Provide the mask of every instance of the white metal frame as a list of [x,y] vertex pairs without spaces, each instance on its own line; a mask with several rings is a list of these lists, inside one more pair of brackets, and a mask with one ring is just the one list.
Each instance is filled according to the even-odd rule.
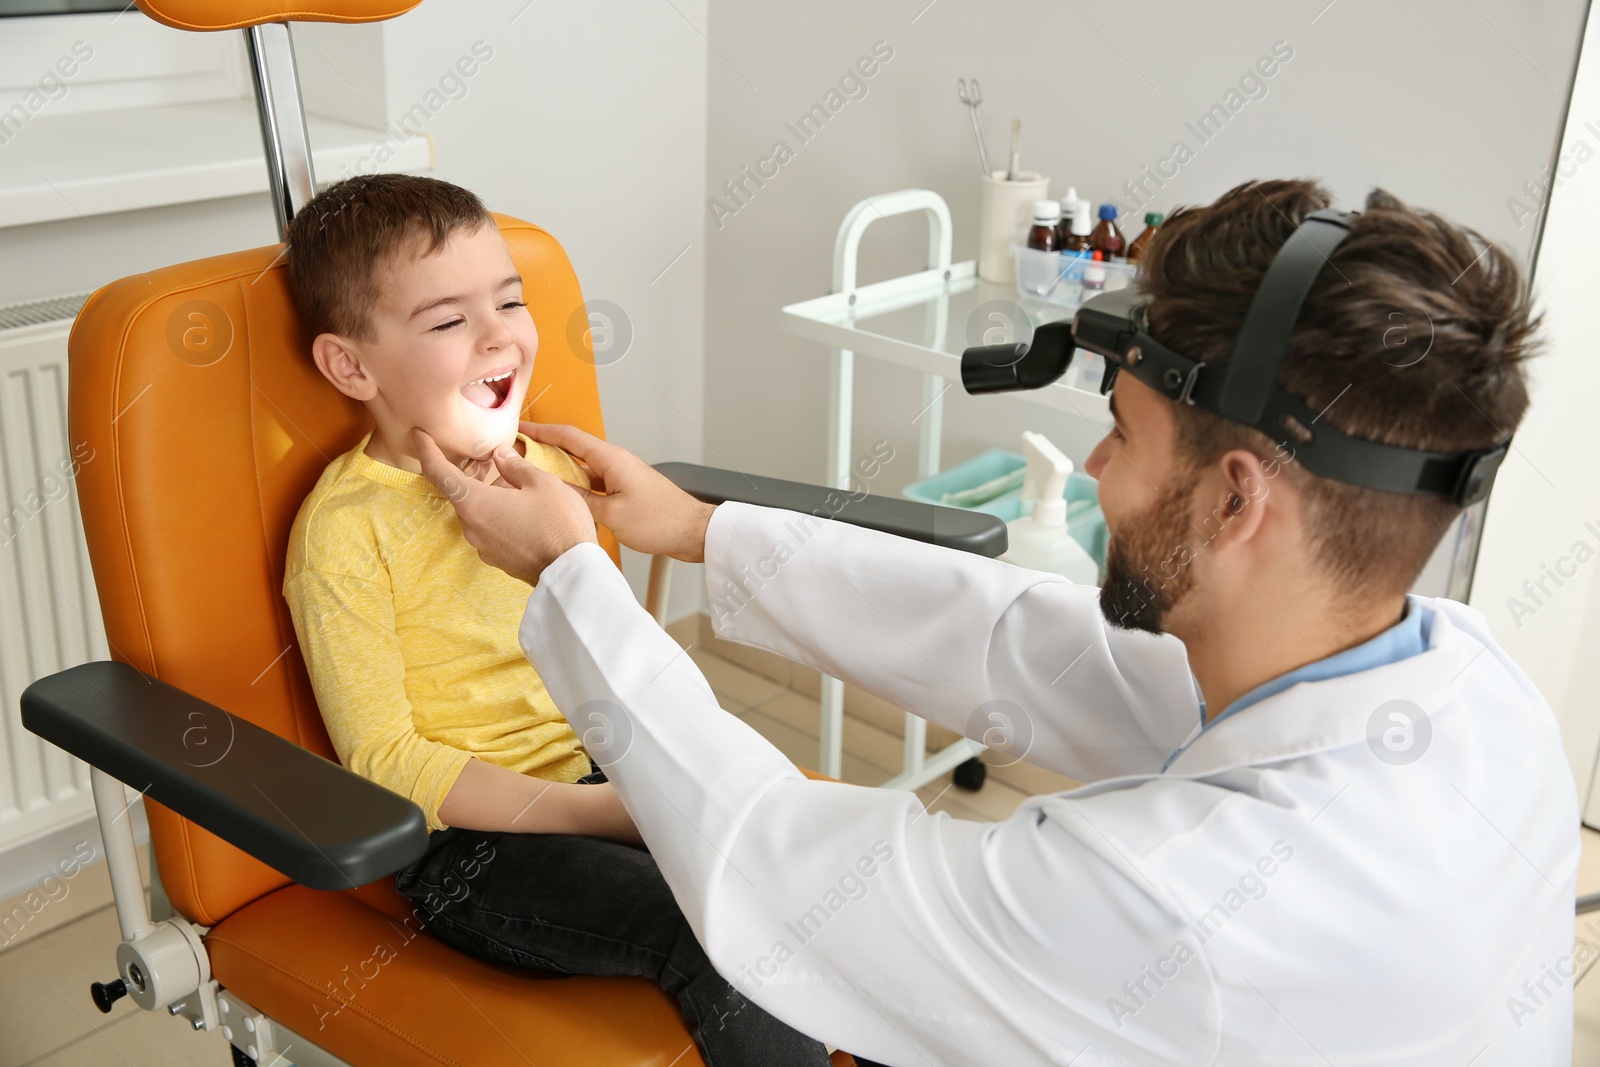
[[[859,247],[866,230],[874,223],[899,215],[924,213],[928,224],[928,280],[940,282],[939,293],[926,306],[930,344],[942,347],[948,316],[948,296],[943,284],[951,280],[953,227],[949,209],[942,197],[929,190],[911,189],[868,197],[857,204],[846,215],[836,235],[832,277],[832,296],[854,306],[859,298]],[[830,360],[827,484],[837,489],[850,490],[853,422],[854,349],[834,346]],[[885,787],[914,789],[973,756],[977,750],[962,739],[928,760],[925,755],[927,721],[909,712],[904,713],[903,772],[884,783]],[[922,376],[918,465],[919,477],[928,477],[939,470],[943,400],[947,382],[941,375],[925,370]],[[844,683],[837,678],[821,676],[819,771],[834,777],[842,776]]]

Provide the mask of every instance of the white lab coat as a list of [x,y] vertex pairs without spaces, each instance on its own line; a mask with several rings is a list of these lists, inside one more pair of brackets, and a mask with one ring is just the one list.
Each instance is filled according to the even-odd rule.
[[[927,812],[915,793],[809,780],[740,718],[721,710],[695,662],[655,625],[600,547],[580,544],[552,564],[531,596],[519,635],[524,650],[615,785],[717,969],[767,1011],[821,1040],[890,1065],[1441,1065],[1566,1065],[1570,1058],[1578,817],[1575,791],[1551,709],[1468,606],[1435,599],[1427,652],[1365,672],[1291,687],[1211,726],[1162,773],[1162,763],[1199,730],[1197,695],[1181,641],[1108,627],[1091,588],[993,560],[785,511],[728,502],[715,509],[706,538],[706,579],[717,636],[777,652],[976,739],[1005,729],[1029,762],[1092,784],[1068,793],[1028,798],[1006,822],[979,823]],[[1368,747],[1372,712],[1395,699],[1424,708],[1432,736],[1415,763],[1391,766]]]

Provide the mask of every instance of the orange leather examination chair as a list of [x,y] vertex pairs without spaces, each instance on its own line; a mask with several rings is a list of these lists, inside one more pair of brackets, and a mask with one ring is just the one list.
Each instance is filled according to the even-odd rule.
[[[316,371],[288,284],[281,243],[168,267],[109,283],[87,300],[70,333],[70,438],[94,449],[75,481],[112,661],[87,663],[34,682],[21,697],[24,725],[89,764],[121,929],[114,980],[93,987],[103,1011],[124,994],[145,1010],[163,1010],[228,1038],[236,1064],[399,1067],[538,1063],[543,1067],[690,1067],[703,1063],[673,1000],[646,978],[565,977],[478,962],[429,937],[389,877],[425,850],[426,824],[417,806],[341,767],[327,738],[281,591],[287,537],[299,505],[329,461],[354,446],[372,424],[363,407],[340,394]],[[376,21],[404,13],[417,0],[330,0],[309,11],[265,1],[138,0],[145,14],[182,30],[244,30],[248,39],[280,231],[315,192],[287,20]],[[498,214],[541,339],[523,417],[604,433],[595,368],[587,337],[570,339],[567,324],[584,303],[572,266],[556,239],[535,225]],[[895,500],[863,499],[836,518],[994,556],[1005,549],[1003,524],[989,516]],[[673,462],[659,468],[701,499],[747,501],[834,516],[825,489]],[[152,920],[139,875],[123,783],[145,794],[155,865],[175,914]],[[648,606],[659,620],[666,589],[666,561],[653,561]],[[618,543],[603,529],[600,543],[620,565]]]

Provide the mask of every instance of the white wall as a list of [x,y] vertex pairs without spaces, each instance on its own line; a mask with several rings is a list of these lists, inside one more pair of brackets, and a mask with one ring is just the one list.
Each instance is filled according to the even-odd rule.
[[1596,476],[1595,457],[1600,454],[1600,423],[1593,412],[1600,393],[1600,364],[1594,359],[1595,339],[1600,333],[1600,308],[1593,297],[1600,274],[1595,244],[1600,240],[1600,97],[1600,56],[1594,52],[1600,17],[1591,12],[1589,44],[1575,86],[1558,172],[1535,276],[1546,315],[1547,352],[1531,364],[1532,406],[1491,494],[1472,602],[1488,619],[1496,636],[1557,709],[1581,798],[1591,796],[1586,821],[1600,826],[1600,799],[1591,789],[1600,737],[1600,564],[1600,477]]
[[[828,290],[833,235],[846,210],[862,196],[917,185],[943,194],[954,214],[956,259],[975,256],[978,167],[968,116],[955,97],[957,77],[980,79],[991,161],[1003,159],[1013,116],[1023,119],[1023,165],[1051,175],[1053,195],[1071,184],[1093,200],[1127,199],[1120,187],[1185,139],[1197,151],[1153,205],[1202,204],[1248,178],[1315,176],[1346,206],[1357,207],[1374,184],[1471,226],[1527,255],[1535,224],[1518,224],[1506,204],[1551,158],[1574,57],[1583,0],[1454,0],[1173,3],[1139,0],[1116,4],[901,2],[867,5],[831,0],[792,7],[713,0],[706,197],[726,198],[720,187],[785,139],[796,155],[732,217],[707,218],[706,426],[709,442],[745,470],[815,482],[824,475],[827,351],[778,332],[778,307]],[[958,387],[946,393],[944,460],[950,465],[995,444],[1016,449],[1021,429],[1044,431],[1080,459],[1095,437],[1086,421],[1011,399],[966,397]],[[915,478],[916,416],[921,407],[917,374],[858,358],[854,434],[857,450],[886,437],[897,449],[892,491]],[[835,87],[841,74],[880,39],[894,49],[893,58],[805,145],[784,127]],[[1186,128],[1281,39],[1294,53],[1212,141],[1203,145]],[[874,227],[864,245],[864,281],[920,268],[921,226],[903,219]],[[1443,592],[1442,567],[1429,571],[1433,592]]]

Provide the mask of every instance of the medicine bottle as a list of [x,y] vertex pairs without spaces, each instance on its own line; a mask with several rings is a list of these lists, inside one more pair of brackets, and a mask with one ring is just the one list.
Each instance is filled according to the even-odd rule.
[[1088,252],[1091,247],[1090,242],[1091,226],[1089,201],[1080,199],[1073,214],[1070,232],[1067,239],[1062,245],[1062,250],[1066,252]]
[[1132,262],[1137,261],[1147,247],[1150,240],[1164,221],[1164,215],[1159,212],[1147,212],[1144,218],[1145,227],[1139,235],[1130,245],[1127,251],[1127,261]]
[[1069,187],[1065,196],[1059,201],[1061,213],[1061,218],[1057,225],[1057,248],[1061,250],[1068,250],[1068,244],[1079,202],[1075,187]]
[[1115,221],[1117,217],[1117,207],[1111,203],[1103,203],[1098,212],[1100,221],[1090,236],[1090,247],[1103,253],[1103,259],[1109,262],[1122,260],[1126,247],[1126,241]]
[[1060,209],[1058,201],[1043,199],[1034,202],[1032,212],[1032,225],[1028,233],[1026,243],[1028,248],[1040,251],[1053,252],[1058,250],[1057,226],[1060,219]]
[[1097,250],[1092,253],[1091,260],[1083,265],[1082,282],[1082,288],[1085,300],[1090,295],[1104,290],[1106,282],[1106,271],[1104,254]]

